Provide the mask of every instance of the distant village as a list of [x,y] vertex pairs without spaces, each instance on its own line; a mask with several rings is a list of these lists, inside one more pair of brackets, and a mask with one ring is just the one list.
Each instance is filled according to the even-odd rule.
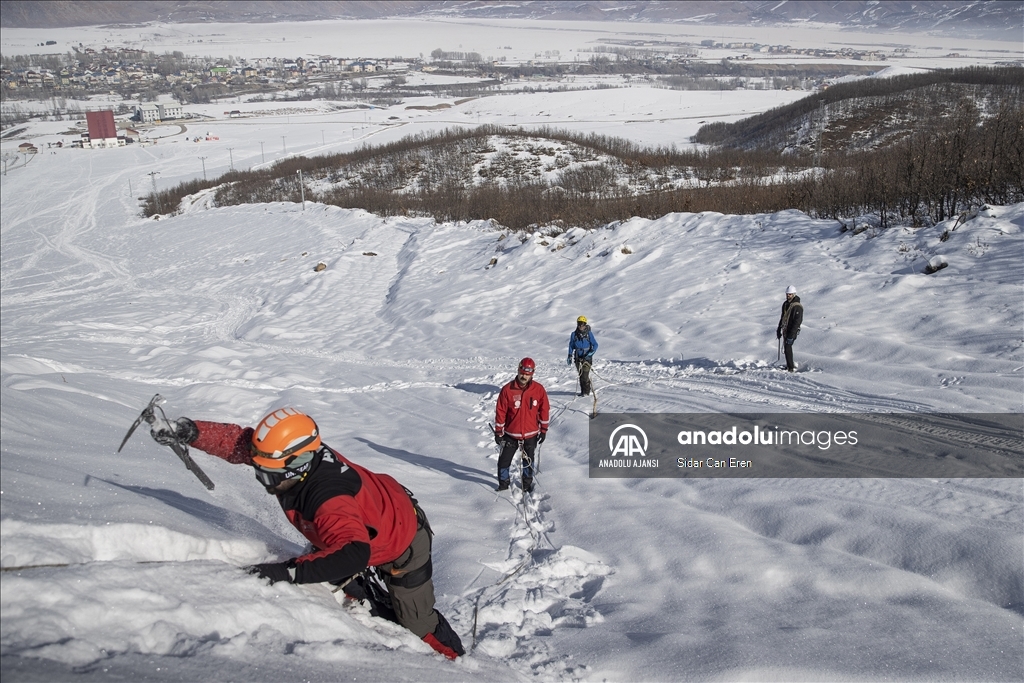
[[333,73],[362,73],[410,69],[408,61],[324,57],[285,59],[276,58],[215,60],[206,63],[201,59],[178,53],[159,55],[138,49],[77,47],[67,56],[51,56],[67,63],[63,66],[14,68],[8,64],[13,60],[5,59],[0,74],[0,82],[6,92],[32,88],[106,90],[127,84],[144,85],[172,85],[236,84],[282,82]]
[[[428,58],[367,59],[326,56],[286,58],[199,58],[178,52],[158,54],[135,48],[89,47],[79,44],[64,54],[5,56],[0,71],[0,95],[4,100],[53,97],[68,98],[103,93],[117,94],[138,104],[117,106],[119,116],[127,114],[139,125],[187,119],[183,104],[205,90],[213,97],[236,94],[242,89],[254,93],[305,87],[319,82],[355,90],[367,87],[362,74],[391,76],[400,83],[402,74],[413,71],[482,76],[496,82],[525,76],[512,74],[514,69],[526,69],[531,78],[541,77],[536,68],[553,67],[563,73],[599,72],[612,64],[660,72],[694,62],[702,51],[729,50],[721,62],[742,62],[766,55],[796,55],[822,59],[885,60],[886,55],[878,51],[799,49],[787,46],[705,40],[698,44],[682,43],[670,44],[639,40],[625,44],[597,45],[588,53],[579,51],[570,63],[556,50],[536,54],[533,59],[512,62],[505,57],[485,60],[477,53],[433,51]],[[108,147],[145,141],[131,123],[114,125],[114,110],[86,112],[87,129],[71,145],[85,147]],[[18,151],[29,154],[38,152],[28,144]],[[40,47],[54,47],[57,42],[49,40]],[[224,111],[227,116],[241,115],[238,111]],[[175,101],[166,101],[169,92]]]
[[[241,58],[204,60],[177,52],[159,55],[141,49],[104,47],[99,49],[79,45],[65,55],[51,55],[43,61],[62,61],[61,65],[20,65],[5,57],[0,79],[5,95],[16,97],[18,90],[38,90],[99,92],[129,86],[166,92],[175,86],[192,87],[215,84],[234,86],[259,85],[294,85],[325,76],[408,71],[412,70],[465,72],[559,63],[572,67],[556,51],[539,54],[521,64],[507,62],[505,58],[483,60],[478,53],[451,53],[436,49],[430,59],[397,57],[393,59],[341,58],[329,56],[285,58]],[[640,41],[634,46],[597,46],[594,55],[612,54],[616,59],[634,60],[649,65],[655,62],[688,62],[698,56],[698,49],[742,51],[740,55],[728,55],[725,60],[750,60],[766,55],[791,55],[827,59],[847,59],[865,61],[882,61],[888,57],[877,50],[835,49],[800,49],[787,46],[705,40],[698,45],[680,44],[671,47]],[[56,45],[55,41],[48,41],[44,46]],[[490,78],[495,73],[483,73]]]

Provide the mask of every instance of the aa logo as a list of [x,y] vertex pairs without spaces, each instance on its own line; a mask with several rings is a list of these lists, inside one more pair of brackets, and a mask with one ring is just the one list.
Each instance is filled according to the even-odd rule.
[[609,448],[613,457],[617,456],[626,457],[645,457],[648,446],[648,439],[646,433],[638,426],[631,424],[624,424],[613,430],[609,439]]

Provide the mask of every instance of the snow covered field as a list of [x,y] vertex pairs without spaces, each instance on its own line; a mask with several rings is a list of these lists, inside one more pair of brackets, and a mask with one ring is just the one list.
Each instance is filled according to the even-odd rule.
[[[168,128],[156,145],[106,150],[45,149],[69,123],[32,123],[22,136],[42,145],[41,153],[10,167],[0,186],[0,405],[0,609],[0,670],[5,680],[630,680],[922,680],[1021,681],[1024,677],[1024,491],[1020,479],[633,480],[587,478],[590,399],[576,397],[575,375],[564,363],[566,341],[577,314],[590,317],[600,343],[595,380],[601,412],[1024,412],[1024,205],[987,208],[940,243],[943,228],[840,233],[838,224],[791,212],[754,216],[679,214],[554,236],[507,234],[483,224],[436,224],[424,218],[390,218],[309,203],[210,208],[201,195],[178,216],[142,220],[136,198],[150,189],[153,170],[160,188],[200,175],[203,154],[210,175],[291,155],[336,151],[453,124],[550,122],[657,144],[684,144],[704,118],[752,114],[800,93],[683,93],[688,109],[670,118],[680,92],[637,89],[488,97],[442,111],[333,111],[324,103],[228,120],[211,104],[209,122]],[[252,424],[273,406],[295,405],[316,417],[327,443],[370,469],[389,473],[415,492],[432,521],[437,602],[472,653],[448,663],[405,630],[338,603],[325,587],[262,584],[237,567],[300,553],[302,540],[246,469],[194,453],[217,487],[211,493],[141,429],[119,455],[114,452],[138,411],[159,391],[170,415]],[[496,457],[489,431],[497,391],[527,354],[552,398],[552,426],[533,498],[492,492]],[[795,352],[803,373],[775,370],[777,313],[787,284],[796,284],[808,312]],[[936,255],[950,266],[929,277],[920,271]],[[187,142],[208,131],[218,141]]]
[[[127,46],[160,53],[178,51],[191,55],[219,57],[290,57],[324,55],[371,58],[428,57],[433,50],[476,52],[488,61],[505,59],[513,64],[532,60],[572,62],[589,60],[596,48],[642,44],[645,48],[659,50],[673,43],[698,44],[707,39],[725,43],[753,42],[771,45],[788,45],[796,49],[831,49],[880,50],[889,53],[897,47],[909,50],[894,59],[899,65],[929,68],[949,68],[1021,58],[1021,42],[909,33],[862,32],[820,24],[780,27],[758,27],[643,23],[449,18],[445,19],[390,19],[370,21],[314,21],[267,24],[178,24],[160,23],[51,29],[5,29],[0,45],[4,54],[23,54],[40,51],[37,46],[50,40],[57,42],[43,51],[63,53],[79,43],[99,49],[105,46]],[[748,53],[749,49],[701,49],[698,57],[713,61]],[[787,63],[821,60],[799,55],[757,55],[758,61]]]

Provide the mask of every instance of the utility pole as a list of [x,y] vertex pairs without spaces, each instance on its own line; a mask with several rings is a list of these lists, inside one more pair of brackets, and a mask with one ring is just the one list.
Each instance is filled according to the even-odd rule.
[[156,204],[157,208],[157,213],[160,214],[162,213],[162,207],[161,207],[157,190],[156,181],[155,179],[159,172],[153,171],[148,174],[151,178],[153,188],[153,192],[154,200]]
[[285,143],[286,137],[287,136],[281,136],[283,149],[284,154],[287,155],[286,142]]
[[302,205],[302,210],[305,211],[304,190],[304,186],[303,177],[301,169],[296,172],[299,178],[300,190]]
[[234,171],[233,164],[233,148],[228,148],[229,153],[230,165],[230,170]]
[[265,163],[264,146],[264,141],[258,141],[261,146],[261,155],[262,163]]
[[208,157],[199,157],[202,163],[204,178],[204,183],[207,179],[207,176],[205,166],[205,159]]

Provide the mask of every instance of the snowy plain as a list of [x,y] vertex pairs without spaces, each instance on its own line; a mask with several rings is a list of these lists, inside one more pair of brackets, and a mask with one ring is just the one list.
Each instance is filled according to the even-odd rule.
[[[95,48],[125,46],[161,53],[177,51],[197,56],[262,58],[328,55],[355,58],[428,58],[435,48],[450,52],[475,52],[488,61],[504,59],[512,64],[536,61],[587,61],[599,48],[640,46],[657,51],[673,49],[676,44],[698,45],[709,39],[725,44],[753,42],[770,45],[787,45],[797,49],[833,49],[882,50],[899,65],[929,68],[950,68],[1000,60],[1020,59],[1022,47],[1019,41],[988,40],[961,35],[853,30],[821,24],[749,27],[683,23],[675,24],[467,18],[398,19],[342,20],[256,24],[203,23],[199,24],[150,23],[38,29],[7,29],[0,40],[5,54],[22,54],[41,51],[63,53],[80,44]],[[750,53],[749,48],[699,49],[698,58],[714,61]],[[796,55],[749,55],[758,61],[782,63],[821,62],[820,58]],[[57,45],[39,47],[52,39]],[[907,50],[895,55],[897,47]]]
[[[684,145],[703,119],[744,116],[796,98],[801,93],[683,93],[636,86],[622,90],[501,95],[431,112],[403,108],[334,111],[329,103],[221,104],[190,109],[211,119],[151,132],[158,144],[107,150],[46,149],[70,124],[34,123],[18,138],[34,140],[42,152],[12,165],[2,180],[0,303],[0,566],[0,670],[5,680],[939,680],[1018,681],[1024,679],[1024,491],[1020,479],[629,480],[588,478],[588,400],[576,396],[575,375],[563,362],[574,317],[587,314],[600,341],[595,382],[601,412],[1022,412],[1024,408],[1024,205],[986,208],[940,243],[944,226],[851,233],[794,211],[767,215],[678,214],[551,236],[510,234],[483,223],[438,225],[426,218],[388,218],[310,203],[211,208],[205,194],[158,221],[139,217],[138,195],[200,175],[203,154],[210,175],[298,154],[333,152],[453,125],[549,123],[656,144]],[[139,430],[120,455],[114,452],[139,409],[158,391],[170,415],[252,424],[271,408],[292,404],[315,416],[329,444],[370,469],[391,474],[417,494],[436,532],[434,561],[438,603],[472,653],[448,663],[404,630],[337,601],[324,586],[263,585],[238,567],[299,554],[302,540],[246,468],[193,454],[218,487],[210,493],[168,452]],[[554,408],[535,496],[494,494],[495,452],[488,428],[497,392],[526,354],[536,359]],[[775,369],[778,309],[787,284],[797,285],[808,312],[795,352],[804,371],[792,375]],[[934,255],[947,258],[949,267],[929,277],[921,268]],[[227,119],[222,111],[253,106],[250,118]]]

